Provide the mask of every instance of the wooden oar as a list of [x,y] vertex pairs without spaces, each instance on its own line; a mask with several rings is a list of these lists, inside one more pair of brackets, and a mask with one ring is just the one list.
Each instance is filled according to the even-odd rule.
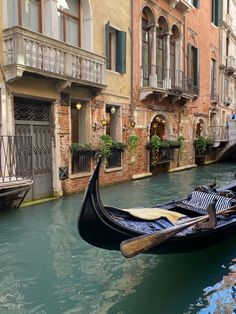
[[[133,257],[139,254],[147,251],[152,248],[177,234],[187,228],[203,221],[209,218],[209,215],[205,215],[200,218],[191,221],[175,226],[169,228],[164,230],[155,232],[151,234],[143,235],[123,241],[121,244],[120,249],[123,256],[129,258]],[[216,213],[216,215],[224,215],[229,214],[236,210],[236,205],[233,206]]]

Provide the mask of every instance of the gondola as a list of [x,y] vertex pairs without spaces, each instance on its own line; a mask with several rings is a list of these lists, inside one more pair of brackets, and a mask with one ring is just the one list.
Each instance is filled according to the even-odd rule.
[[22,179],[23,180],[19,180],[4,182],[0,182],[0,211],[11,209],[11,208],[18,209],[24,200],[33,183],[33,180],[29,179],[24,180]]
[[[85,192],[80,213],[78,220],[78,231],[83,240],[96,247],[111,250],[120,250],[121,243],[129,239],[134,239],[139,236],[153,234],[165,230],[169,230],[182,222],[197,219],[207,213],[207,209],[213,200],[215,201],[215,208],[217,215],[217,220],[214,228],[201,228],[194,225],[179,232],[165,241],[153,247],[144,253],[157,254],[169,254],[193,251],[213,245],[223,240],[232,234],[236,232],[236,212],[234,211],[227,215],[221,215],[225,210],[225,208],[232,208],[236,203],[236,180],[220,188],[199,186],[185,198],[157,205],[151,209],[158,214],[159,208],[168,213],[162,217],[162,213],[159,218],[147,219],[133,214],[132,210],[103,205],[100,197],[99,186],[99,172],[103,158],[99,157],[95,168],[92,174]],[[175,222],[170,218],[173,214],[181,217]],[[138,213],[138,209],[134,212]]]

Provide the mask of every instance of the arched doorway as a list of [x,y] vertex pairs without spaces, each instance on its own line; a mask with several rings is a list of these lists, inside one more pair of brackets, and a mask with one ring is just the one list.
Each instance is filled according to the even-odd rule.
[[162,115],[158,115],[156,116],[155,116],[151,124],[150,129],[150,139],[153,135],[157,135],[159,136],[161,140],[163,140],[165,139],[166,131],[166,120],[164,116]]
[[[170,157],[169,153],[170,153],[169,149],[164,148],[160,148],[160,150],[156,151],[152,149],[150,149],[150,168],[151,172],[155,175],[162,172],[166,172],[169,168],[171,155]],[[150,142],[154,136],[156,136],[154,141],[157,142],[166,140],[168,136],[168,122],[165,116],[161,114],[157,114],[153,119],[150,125]]]
[[204,123],[203,119],[199,119],[196,124],[195,138],[197,138],[202,135],[203,135]]

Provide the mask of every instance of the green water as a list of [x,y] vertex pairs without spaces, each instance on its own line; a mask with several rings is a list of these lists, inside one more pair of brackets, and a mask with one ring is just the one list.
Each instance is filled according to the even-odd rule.
[[[83,194],[78,194],[66,198],[34,206],[26,207],[17,212],[11,211],[0,213],[0,313],[80,313],[84,314],[97,313],[145,313],[171,314],[186,313],[236,313],[236,235],[211,248],[193,253],[176,255],[140,255],[133,259],[127,260],[123,258],[119,252],[106,251],[92,247],[81,239],[77,231],[77,219]],[[104,203],[123,207],[148,206],[164,201],[184,197],[194,186],[212,183],[215,176],[220,184],[232,181],[236,170],[236,164],[222,164],[205,166],[177,173],[163,174],[159,176],[103,188],[101,192]]]

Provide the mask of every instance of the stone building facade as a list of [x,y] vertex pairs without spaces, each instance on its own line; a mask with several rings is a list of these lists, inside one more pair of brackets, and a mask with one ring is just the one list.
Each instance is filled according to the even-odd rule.
[[[221,5],[223,1],[173,0],[138,0],[122,1],[108,0],[101,1],[95,0],[3,0],[1,4],[0,18],[1,40],[0,60],[2,65],[0,77],[1,91],[1,135],[32,136],[32,172],[34,184],[28,199],[35,199],[83,190],[86,186],[94,165],[93,153],[101,148],[101,136],[105,135],[112,138],[114,146],[111,155],[103,165],[101,175],[101,184],[109,184],[147,176],[160,171],[172,171],[195,166],[195,156],[194,139],[198,136],[214,132],[219,125],[225,123],[227,114],[232,111],[235,104],[235,72],[231,73],[235,55],[235,20],[231,24],[229,8]],[[152,155],[145,147],[154,135],[158,135],[161,140],[178,140],[181,136],[185,139],[182,148],[163,152],[156,166],[152,167]],[[139,138],[135,150],[130,149],[129,142],[133,135]],[[230,5],[235,7],[235,1],[231,0]],[[126,145],[126,149],[120,149],[122,144]],[[230,97],[234,100],[228,105]]]
[[236,12],[236,1],[232,0],[222,1],[222,14],[220,24],[220,46],[219,75],[219,88],[220,92],[219,105],[219,114],[218,121],[219,125],[225,125],[228,115],[235,111],[236,107],[236,20],[234,12]]
[[[111,135],[114,141],[123,142],[125,129],[129,129],[130,87],[130,50],[131,44],[129,31],[131,18],[131,10],[129,1],[103,1],[101,6],[101,1],[80,0],[40,0],[36,1],[26,0],[6,0],[1,2],[1,55],[1,135],[7,135],[32,136],[33,160],[32,174],[34,182],[32,190],[28,195],[28,199],[37,199],[85,189],[94,164],[93,158],[84,151],[79,155],[78,148],[91,146],[93,151],[99,148],[101,135]],[[124,152],[117,151],[108,165],[103,167],[102,183],[107,183],[128,180],[131,176]],[[72,146],[77,150],[72,152]]]
[[[188,36],[191,22],[195,17],[196,11],[203,11],[198,6],[198,2],[184,1],[133,1],[134,24],[133,31],[134,42],[138,43],[135,48],[133,59],[134,66],[133,91],[133,114],[136,120],[136,127],[140,129],[143,146],[154,134],[159,136],[163,140],[177,140],[181,135],[186,139],[180,155],[180,150],[176,150],[170,159],[161,160],[158,166],[161,170],[171,170],[195,166],[195,160],[193,142],[194,138],[193,113],[191,108],[198,98],[200,92],[199,69],[199,57],[198,50],[195,42],[190,41],[191,35]],[[151,166],[150,153],[143,151],[144,167],[144,174]],[[194,24],[192,28],[194,33],[200,32]]]

